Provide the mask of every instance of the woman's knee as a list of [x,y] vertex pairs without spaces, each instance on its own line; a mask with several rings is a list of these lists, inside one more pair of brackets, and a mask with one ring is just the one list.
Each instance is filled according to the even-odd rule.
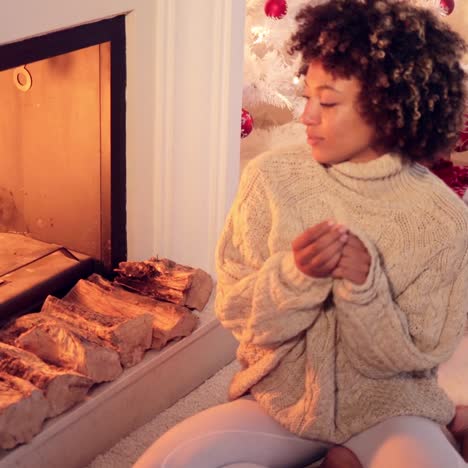
[[325,444],[301,439],[290,433],[266,413],[255,401],[248,399],[242,399],[208,409],[185,420],[167,432],[150,447],[135,464],[133,468],[176,468],[188,466],[192,468],[212,468],[238,463],[251,463],[267,467],[303,466],[302,460],[313,459],[325,450]]
[[[210,444],[216,444],[216,437],[210,434],[219,432],[222,428],[226,428],[227,420],[235,424],[237,419],[242,417],[242,410],[245,405],[241,400],[209,408],[194,415],[182,421],[170,429],[155,441],[145,452],[135,464],[133,468],[144,468],[170,466],[183,466],[178,458],[182,457],[186,460],[189,455],[196,458],[201,454],[206,450],[210,450]],[[181,452],[184,451],[185,455]]]
[[420,417],[403,416],[392,418],[377,425],[352,438],[345,445],[356,454],[365,468],[392,468],[397,466],[401,468],[412,468],[421,466],[427,468],[440,468],[464,466],[460,464],[461,458],[449,442],[438,425],[431,421]]
[[[198,468],[215,468],[224,466],[234,463],[241,462],[243,456],[248,450],[241,451],[239,448],[249,442],[248,438],[245,434],[237,433],[234,431],[217,431],[208,433],[193,435],[187,439],[182,440],[178,437],[176,441],[171,436],[172,434],[163,437],[150,447],[134,466],[134,468],[179,468],[183,467]],[[251,436],[249,441],[253,442]]]

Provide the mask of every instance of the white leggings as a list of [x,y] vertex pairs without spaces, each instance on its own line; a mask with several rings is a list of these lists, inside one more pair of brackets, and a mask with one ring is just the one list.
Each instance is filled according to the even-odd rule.
[[[249,398],[242,398],[235,401],[210,408],[185,420],[171,429],[155,442],[137,461],[133,468],[180,468],[259,467],[278,468],[303,467],[322,457],[331,445],[312,440],[302,439],[289,432],[266,413],[257,402]],[[410,416],[401,416],[389,419],[369,429],[350,439],[345,445],[356,454],[365,468],[458,468],[467,466],[436,423],[420,417]]]

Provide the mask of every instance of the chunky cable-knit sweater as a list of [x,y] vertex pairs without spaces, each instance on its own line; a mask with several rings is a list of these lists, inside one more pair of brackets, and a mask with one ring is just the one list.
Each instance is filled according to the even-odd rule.
[[[462,201],[441,181],[422,165],[404,163],[397,154],[388,154],[367,163],[346,162],[326,167],[314,161],[308,148],[298,147],[285,151],[267,153],[252,160],[245,168],[237,194],[218,244],[216,257],[218,278],[216,313],[223,325],[231,331],[240,344],[237,355],[242,367],[230,385],[230,398],[234,399],[248,392],[283,426],[302,437],[339,443],[389,417],[400,415],[419,415],[446,425],[454,415],[453,404],[437,383],[438,365],[449,359],[463,335],[468,308],[468,210]],[[290,243],[305,229],[330,218],[345,225],[365,244],[371,257],[370,271],[364,284],[356,285],[348,281],[308,277],[296,269]]]

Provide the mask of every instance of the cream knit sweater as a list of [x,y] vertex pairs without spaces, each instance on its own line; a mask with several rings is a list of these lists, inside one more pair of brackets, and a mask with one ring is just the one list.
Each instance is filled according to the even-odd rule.
[[[468,210],[462,201],[440,180],[421,165],[404,163],[396,154],[388,154],[367,163],[342,163],[326,167],[314,161],[307,147],[297,147],[286,151],[267,153],[254,159],[247,165],[217,248],[218,283],[216,301],[216,315],[239,341],[238,358],[243,368],[232,380],[229,398],[234,399],[249,391],[273,417],[289,430],[303,437],[340,443],[384,419],[399,415],[420,415],[446,425],[454,414],[453,404],[437,383],[437,365],[449,359],[462,336],[468,310]],[[344,224],[366,245],[372,260],[367,281],[359,286],[347,281],[309,278],[296,268],[291,249],[291,241],[307,228],[329,218]]]

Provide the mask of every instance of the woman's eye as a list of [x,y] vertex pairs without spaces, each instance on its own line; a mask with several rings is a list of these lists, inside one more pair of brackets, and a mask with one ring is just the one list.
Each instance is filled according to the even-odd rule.
[[[329,108],[333,107],[337,105],[337,103],[319,103],[321,107]],[[302,95],[302,98],[308,101],[312,98],[311,97],[306,95]]]

